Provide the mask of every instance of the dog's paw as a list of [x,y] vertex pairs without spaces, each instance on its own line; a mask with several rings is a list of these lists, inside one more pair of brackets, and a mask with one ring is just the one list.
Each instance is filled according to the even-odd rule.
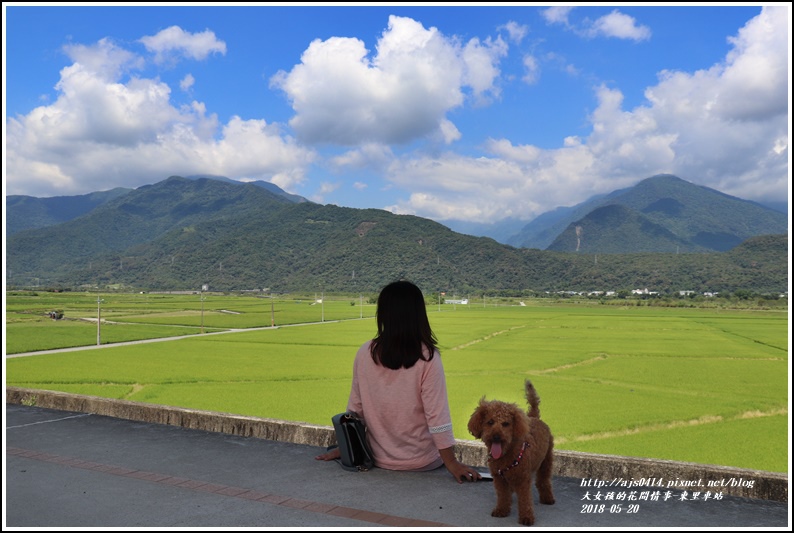
[[510,509],[508,508],[506,509],[497,507],[492,510],[491,515],[491,516],[496,517],[505,517],[509,515],[510,513]]
[[522,525],[528,526],[532,526],[533,525],[535,521],[534,516],[530,515],[526,516],[519,516],[519,518],[518,522]]
[[555,499],[552,495],[551,497],[545,497],[547,498],[542,497],[541,496],[539,500],[541,504],[551,505],[555,503]]

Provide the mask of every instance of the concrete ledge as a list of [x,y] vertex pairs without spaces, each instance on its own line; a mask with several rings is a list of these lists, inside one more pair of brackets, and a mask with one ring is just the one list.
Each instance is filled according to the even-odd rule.
[[[721,492],[727,495],[784,502],[788,502],[788,474],[693,463],[555,450],[554,474],[558,476],[580,478],[584,486],[593,486],[593,491],[653,486],[661,490],[676,490]],[[335,435],[332,426],[320,426],[303,423],[119,400],[36,389],[6,387],[6,403],[29,405],[52,409],[95,414],[143,422],[169,425],[214,432],[322,447],[335,443]],[[481,442],[457,440],[456,453],[460,461],[478,467],[487,467],[487,450]]]

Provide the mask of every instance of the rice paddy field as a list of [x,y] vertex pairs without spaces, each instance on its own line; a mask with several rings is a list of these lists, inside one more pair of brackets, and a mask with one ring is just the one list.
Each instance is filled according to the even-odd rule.
[[[481,396],[524,404],[523,381],[531,378],[540,395],[542,417],[552,427],[558,449],[695,462],[779,472],[789,472],[789,335],[787,311],[765,311],[622,306],[579,303],[516,302],[495,300],[463,305],[438,304],[427,307],[432,325],[440,344],[456,438],[473,439],[465,427]],[[68,392],[206,410],[331,425],[331,417],[346,407],[356,348],[375,334],[374,306],[363,296],[324,298],[321,303],[314,295],[268,298],[215,295],[104,295],[43,293],[6,295],[6,385]],[[93,349],[26,355],[69,346],[87,346]],[[118,344],[122,342],[165,337],[173,340],[139,344]],[[47,311],[63,309],[64,320],[50,320]],[[95,349],[99,328],[103,349]]]

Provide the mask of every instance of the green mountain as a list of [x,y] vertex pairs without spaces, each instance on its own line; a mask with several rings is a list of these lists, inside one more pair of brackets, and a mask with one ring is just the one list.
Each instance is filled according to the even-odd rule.
[[[394,278],[412,279],[427,291],[443,290],[461,293],[487,291],[614,291],[648,287],[657,291],[731,291],[739,289],[762,292],[786,291],[788,276],[788,243],[786,235],[768,236],[759,241],[752,239],[727,253],[646,253],[602,255],[514,248],[487,238],[459,234],[438,223],[415,216],[397,215],[379,209],[355,209],[296,201],[253,184],[228,183],[214,179],[188,179],[174,176],[154,185],[145,186],[107,202],[87,214],[59,225],[19,232],[7,239],[7,286],[29,286],[35,277],[47,284],[74,288],[122,285],[143,290],[196,290],[206,283],[213,290],[247,290],[268,287],[277,292],[306,291],[375,291]],[[612,206],[603,212],[606,220],[613,213],[630,225],[638,217],[629,208]]]
[[84,215],[102,204],[126,194],[133,189],[115,188],[110,190],[75,196],[61,196],[45,198],[39,198],[21,195],[11,195],[6,197],[6,234],[9,236],[28,229],[36,229],[62,223]]
[[66,274],[100,261],[112,254],[122,254],[131,247],[154,241],[175,228],[187,228],[198,222],[212,223],[245,216],[251,212],[269,208],[274,209],[293,202],[254,185],[230,184],[208,179],[189,180],[185,178],[173,176],[155,185],[143,186],[115,199],[106,202],[87,214],[64,223],[35,230],[23,231],[9,237],[7,241],[7,269],[10,277],[28,272],[40,278],[59,279]]
[[[246,182],[263,188],[270,192],[297,203],[309,201],[306,198],[296,195],[288,193],[276,185],[272,183],[260,180],[255,180],[257,181]],[[187,179],[191,179],[193,180],[205,178],[217,180],[233,184],[240,184],[241,182],[222,176],[204,174],[200,175],[196,175],[186,176]]]
[[[122,188],[116,188],[108,191],[96,192],[84,195],[41,198],[19,195],[11,195],[6,197],[6,234],[9,236],[24,230],[41,228],[58,224],[72,220],[88,213],[97,207],[109,201],[128,193],[134,189]],[[249,183],[296,203],[309,201],[303,197],[288,193],[274,184],[258,180]],[[205,179],[211,179],[237,185],[242,183],[223,176],[207,175],[192,175],[185,178],[192,180]]]
[[[696,185],[671,175],[658,175],[642,181],[632,187],[594,198],[571,208],[561,208],[537,218],[507,242],[515,246],[565,251],[584,251],[596,253],[634,253],[644,251],[668,252],[673,251],[726,251],[751,237],[770,234],[784,234],[788,232],[788,220],[784,213],[701,186]],[[601,210],[609,206],[621,206],[631,211],[617,209]],[[576,238],[577,226],[580,236]]]
[[662,225],[652,222],[649,218],[634,210],[619,204],[610,204],[593,210],[580,220],[570,226],[551,243],[547,250],[580,252],[585,253],[624,253],[627,249],[636,252],[673,251],[696,252],[710,251],[705,248],[678,237]]
[[663,293],[672,293],[683,291],[731,293],[738,291],[744,291],[773,294],[786,292],[788,285],[788,235],[768,235],[751,238],[728,252],[686,253],[665,253],[651,252],[627,254],[602,254],[542,251],[537,250],[538,254],[549,254],[558,259],[562,274],[558,277],[575,290],[601,290],[646,289]]

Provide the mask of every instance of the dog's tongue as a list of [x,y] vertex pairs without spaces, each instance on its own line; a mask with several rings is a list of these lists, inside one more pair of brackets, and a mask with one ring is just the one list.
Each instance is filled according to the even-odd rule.
[[493,458],[496,459],[500,458],[502,454],[502,449],[501,444],[497,442],[493,442],[491,445],[490,453]]

